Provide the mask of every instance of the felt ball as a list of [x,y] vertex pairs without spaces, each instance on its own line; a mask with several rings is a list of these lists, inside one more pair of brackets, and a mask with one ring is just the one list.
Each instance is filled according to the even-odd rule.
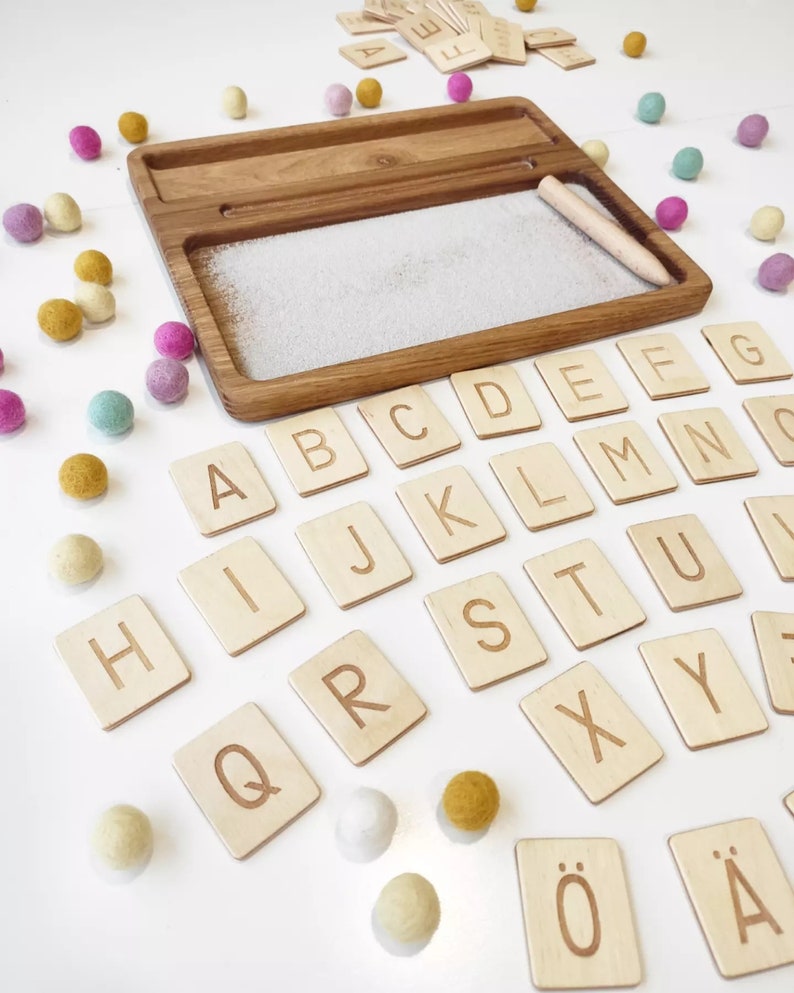
[[58,540],[50,549],[48,561],[49,572],[56,579],[67,585],[77,585],[90,581],[99,573],[103,565],[103,554],[99,545],[90,537],[80,534],[69,534]]
[[397,811],[391,799],[379,790],[363,787],[352,793],[340,811],[336,824],[336,839],[344,854],[356,861],[368,861],[378,857],[389,847],[397,825]]
[[376,79],[369,77],[361,80],[356,87],[356,98],[361,106],[370,109],[375,108],[379,106],[382,98],[382,86]]
[[500,800],[498,788],[490,776],[481,772],[473,771],[465,771],[454,776],[447,784],[442,799],[443,808],[448,820],[453,826],[466,831],[479,831],[491,824],[498,812]]
[[132,144],[139,144],[146,140],[148,136],[148,122],[146,117],[138,112],[128,111],[121,114],[118,120],[118,129],[122,137],[128,142]]
[[0,389],[0,434],[8,434],[15,431],[23,425],[26,415],[24,403],[17,393],[9,390]]
[[169,321],[159,325],[154,334],[154,345],[159,354],[168,358],[180,360],[185,360],[192,354],[195,344],[193,333],[187,325],[181,322]]
[[666,230],[674,230],[680,227],[688,217],[688,207],[686,201],[679,197],[672,196],[664,199],[657,205],[655,213],[656,219],[660,227]]
[[375,916],[383,931],[398,942],[409,943],[429,940],[437,929],[440,919],[440,903],[435,889],[427,879],[417,873],[404,873],[393,878],[384,886],[379,895],[375,907]]
[[702,170],[704,162],[702,153],[698,148],[692,147],[686,147],[679,150],[676,154],[673,160],[672,167],[673,174],[678,178],[687,180],[691,180],[696,178]]
[[737,138],[740,144],[747,147],[759,147],[767,135],[769,130],[769,123],[765,116],[758,114],[752,114],[742,119],[737,128]]
[[623,50],[626,55],[633,58],[638,58],[644,53],[647,43],[647,37],[641,32],[634,31],[627,34],[623,40]]
[[131,805],[118,805],[109,808],[101,814],[94,827],[91,837],[91,846],[96,856],[108,867],[115,870],[127,870],[140,865],[148,859],[153,847],[153,833],[149,819],[143,812]]
[[609,150],[607,146],[603,141],[597,140],[588,140],[582,144],[581,149],[593,162],[601,168],[604,168],[609,158]]
[[69,134],[69,138],[70,144],[74,152],[83,160],[92,160],[97,158],[101,152],[101,139],[98,133],[92,128],[86,125],[82,125],[73,128]]
[[761,286],[767,289],[777,291],[785,290],[794,279],[794,258],[786,253],[776,253],[762,262],[758,272],[758,281]]
[[223,90],[221,100],[223,112],[229,117],[233,119],[242,119],[246,117],[248,106],[247,96],[243,89],[235,85],[228,86]]
[[85,250],[76,257],[74,264],[74,271],[79,280],[107,285],[111,283],[113,276],[113,269],[109,258],[103,253],[97,250]]
[[328,110],[331,114],[338,117],[345,116],[350,112],[352,106],[353,94],[344,84],[334,83],[329,86],[325,92],[325,103]]
[[537,0],[515,0],[515,4],[518,10],[525,12],[529,12],[533,10],[537,4]]
[[14,240],[24,243],[34,242],[40,238],[43,232],[43,223],[42,214],[36,206],[26,203],[19,203],[8,208],[3,213],[2,222],[4,229]]
[[37,315],[38,324],[42,331],[52,339],[58,341],[67,341],[72,339],[80,332],[83,322],[83,313],[76,304],[69,300],[56,298],[46,301],[39,307]]
[[468,101],[472,93],[473,87],[473,83],[471,77],[464,72],[455,72],[450,75],[447,81],[447,91],[449,98],[455,102],[460,103]]
[[638,102],[637,113],[637,117],[642,121],[646,123],[658,123],[664,114],[666,107],[666,101],[662,94],[657,92],[650,92],[643,95]]
[[152,362],[148,367],[146,373],[146,386],[152,397],[164,403],[171,403],[179,401],[188,393],[189,375],[185,366],[179,361],[169,358],[161,358]]
[[95,324],[102,323],[111,319],[115,314],[116,307],[115,298],[110,290],[98,283],[81,282],[75,292],[75,302],[81,310],[86,320]]
[[89,403],[87,411],[88,419],[91,425],[106,435],[113,436],[123,434],[132,426],[134,419],[134,406],[128,397],[122,393],[112,390],[104,390],[94,395]]
[[62,464],[59,471],[59,483],[62,490],[66,495],[79,500],[88,500],[99,496],[107,490],[108,480],[107,468],[102,460],[91,454],[80,453],[67,458]]
[[756,239],[764,241],[772,241],[781,231],[786,221],[782,210],[774,206],[764,206],[757,209],[752,216],[750,223],[750,229],[752,234]]
[[53,193],[45,200],[43,213],[48,225],[55,230],[63,232],[72,232],[78,230],[82,224],[81,210],[76,202],[68,193]]

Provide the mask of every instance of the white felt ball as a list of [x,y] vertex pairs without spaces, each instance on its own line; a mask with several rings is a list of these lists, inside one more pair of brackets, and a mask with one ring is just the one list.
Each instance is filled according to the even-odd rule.
[[86,320],[92,323],[102,323],[112,318],[115,314],[116,305],[114,296],[108,288],[98,283],[90,282],[80,282],[75,292],[75,302],[82,312]]
[[582,144],[581,149],[596,165],[603,169],[609,158],[609,150],[607,146],[603,141],[597,140],[588,140]]
[[146,861],[151,853],[153,845],[152,829],[148,817],[141,811],[132,805],[118,805],[109,808],[102,814],[95,825],[91,839],[91,847],[98,858],[108,867],[115,870],[127,870],[135,867]]
[[82,223],[81,211],[77,203],[68,193],[53,193],[45,201],[43,211],[47,223],[55,230],[63,232],[72,232],[80,228]]
[[757,209],[751,218],[750,229],[753,236],[758,240],[767,241],[773,240],[782,230],[785,220],[783,212],[780,208],[773,206],[764,206]]
[[440,920],[440,906],[437,894],[431,883],[421,875],[413,873],[404,873],[394,878],[382,889],[375,906],[375,916],[383,931],[398,942],[411,943],[429,940],[436,930]]
[[339,847],[348,858],[355,861],[368,861],[378,857],[389,847],[397,825],[397,811],[391,799],[383,793],[374,789],[364,787],[356,790],[348,799],[339,814],[336,825],[336,836]]
[[68,585],[75,585],[90,581],[99,573],[103,564],[103,555],[101,547],[90,537],[80,534],[69,534],[58,540],[50,550],[48,565],[51,576]]
[[241,119],[246,117],[247,113],[247,97],[244,91],[238,86],[228,86],[223,90],[222,97],[222,107],[225,114],[233,119]]

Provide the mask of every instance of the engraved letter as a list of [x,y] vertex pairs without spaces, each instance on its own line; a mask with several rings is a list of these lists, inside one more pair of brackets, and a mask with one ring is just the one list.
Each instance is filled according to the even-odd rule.
[[602,616],[603,612],[596,601],[590,594],[576,573],[580,570],[585,568],[584,561],[553,573],[555,578],[557,578],[567,575],[573,580],[576,586],[585,598],[587,602],[597,616]]
[[683,532],[678,532],[678,536],[687,551],[691,557],[696,567],[695,571],[691,573],[685,573],[674,557],[667,545],[663,537],[657,535],[657,540],[668,560],[679,577],[687,581],[697,582],[705,577],[705,568]]
[[[559,881],[556,893],[556,906],[559,926],[564,941],[569,950],[575,955],[582,957],[590,957],[598,951],[601,941],[601,928],[599,912],[595,895],[589,883],[582,875],[570,873],[563,876]],[[592,938],[589,945],[581,946],[576,943],[570,933],[565,908],[565,893],[569,885],[577,885],[581,887],[587,900],[592,922]],[[581,872],[584,868],[582,863],[577,863],[576,868]],[[565,872],[565,864],[561,863],[559,867],[561,872]]]
[[622,442],[622,450],[619,452],[603,441],[598,444],[624,483],[626,478],[622,470],[616,463],[616,458],[621,460],[627,462],[629,458],[629,453],[633,454],[645,471],[647,475],[652,476],[651,471],[634,445],[628,437],[624,436]]
[[[320,429],[304,429],[291,435],[298,446],[306,462],[313,471],[327,467],[335,463],[336,459],[336,453],[327,443],[325,434]],[[306,435],[313,435],[320,439],[317,443],[306,448],[299,439]],[[311,452],[320,451],[326,452],[328,457],[324,461],[315,463],[309,456]]]
[[421,22],[417,25],[410,28],[411,32],[417,36],[420,40],[425,41],[433,35],[438,33],[442,30],[442,26],[430,20]]
[[699,651],[698,656],[698,671],[697,675],[681,658],[674,657],[673,661],[699,684],[703,690],[715,715],[722,712],[708,684],[706,668],[705,653]]
[[704,422],[711,435],[711,440],[689,424],[684,424],[684,427],[690,439],[694,444],[700,456],[707,465],[710,461],[710,457],[703,447],[699,443],[699,441],[718,452],[727,460],[731,461],[732,457],[725,444],[719,436],[709,421]]
[[783,415],[787,415],[792,418],[794,418],[794,409],[783,407],[779,407],[774,412],[774,419],[779,429],[790,441],[794,441],[794,434],[782,424]]
[[[216,775],[226,793],[236,804],[247,809],[255,809],[261,806],[269,799],[270,795],[278,794],[282,788],[271,785],[265,770],[257,758],[246,747],[236,744],[226,745],[215,757],[214,766]],[[251,766],[258,777],[257,781],[249,781],[244,784],[245,788],[257,791],[260,795],[253,800],[248,799],[240,794],[229,780],[224,769],[223,762],[226,756],[231,753],[236,753],[242,756]]]
[[[496,418],[509,415],[512,411],[512,404],[509,396],[502,386],[495,382],[491,381],[482,381],[474,384],[474,388],[487,412],[490,418]],[[497,390],[504,402],[504,409],[496,412],[491,406],[485,394],[485,387],[492,387]]]
[[567,496],[563,494],[555,497],[551,497],[543,500],[533,485],[527,477],[523,467],[519,465],[516,467],[519,475],[529,490],[536,503],[541,507],[547,506],[564,502],[567,500]]
[[585,394],[580,394],[576,387],[582,385],[596,382],[591,378],[587,378],[575,380],[571,380],[568,374],[577,370],[583,370],[585,367],[581,364],[570,366],[560,367],[559,371],[574,394],[577,400],[581,402],[589,400],[599,399],[603,397],[603,393]]
[[473,528],[477,527],[476,523],[450,513],[446,509],[451,492],[452,484],[450,484],[445,487],[440,506],[435,505],[428,492],[424,494],[425,498],[444,527],[448,535],[452,536],[454,532],[447,521],[455,521],[467,527]]
[[[753,887],[739,868],[733,858],[726,858],[725,863],[734,914],[739,932],[740,942],[745,945],[748,941],[747,927],[763,923],[768,924],[776,935],[783,934],[782,929]],[[739,884],[758,909],[757,913],[746,915],[742,909]],[[735,847],[730,846],[730,855],[736,855],[737,851]],[[713,854],[716,859],[721,858],[721,854],[717,850]]]
[[[247,495],[238,487],[214,464],[210,464],[207,466],[212,498],[213,509],[218,510],[220,506],[220,500],[234,494],[243,500],[247,499]],[[228,488],[226,491],[219,493],[217,487],[216,477],[221,478]]]
[[486,651],[493,652],[502,651],[510,645],[512,638],[510,631],[505,624],[499,621],[478,621],[471,616],[472,608],[482,606],[492,610],[497,609],[493,603],[483,598],[478,598],[468,601],[463,608],[463,617],[467,624],[474,628],[495,628],[501,631],[503,639],[497,644],[492,644],[478,639],[477,644]]
[[580,690],[578,694],[580,704],[582,708],[582,715],[560,704],[556,705],[555,709],[580,724],[586,727],[596,764],[600,763],[603,759],[598,734],[619,747],[624,747],[626,742],[611,733],[593,722],[585,690]]
[[775,512],[772,516],[773,518],[787,534],[790,538],[794,539],[794,531],[790,528],[779,514]]
[[116,689],[124,689],[124,683],[114,670],[113,665],[126,656],[133,653],[137,655],[146,670],[151,672],[154,668],[135,638],[129,630],[125,622],[119,622],[118,628],[127,640],[129,646],[110,657],[106,656],[94,638],[90,639],[88,643],[112,681]]
[[669,365],[676,365],[675,360],[671,358],[655,361],[649,357],[649,353],[659,351],[668,352],[664,346],[653,346],[640,349],[641,353],[652,368],[660,380],[664,382],[664,377],[658,370],[659,367]]
[[375,566],[375,562],[369,551],[360,538],[354,526],[348,524],[348,530],[361,551],[364,555],[366,559],[366,565],[362,566],[353,565],[350,568],[354,573],[362,575],[372,572]]
[[[758,366],[763,365],[765,361],[763,354],[757,346],[746,347],[744,354],[737,346],[737,341],[750,342],[752,339],[745,335],[741,334],[736,334],[730,337],[730,343],[739,358],[751,365]],[[754,358],[747,357],[752,354]]]
[[399,403],[392,406],[389,411],[389,416],[396,429],[405,437],[412,440],[420,440],[426,437],[428,433],[427,427],[423,426],[417,434],[411,433],[404,428],[399,422],[396,415],[396,410],[412,410],[411,405]]
[[[363,692],[366,686],[366,678],[361,668],[353,665],[341,665],[321,678],[323,682],[335,698],[341,705],[359,728],[365,728],[365,721],[355,712],[355,708],[379,711],[386,711],[390,709],[390,705],[365,701],[356,699],[359,693]],[[351,672],[356,676],[357,682],[355,687],[346,694],[342,694],[333,683],[334,679],[344,672]]]
[[223,572],[235,588],[251,611],[255,613],[259,611],[259,607],[250,596],[231,569],[228,567],[224,567]]

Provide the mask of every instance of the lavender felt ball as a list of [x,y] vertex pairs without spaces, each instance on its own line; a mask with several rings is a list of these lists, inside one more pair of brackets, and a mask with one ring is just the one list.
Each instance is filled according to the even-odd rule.
[[15,392],[7,390],[0,390],[0,434],[8,434],[20,428],[25,420],[25,409],[23,401]]
[[758,272],[758,281],[761,286],[769,290],[784,291],[794,279],[794,258],[786,253],[776,253],[762,262]]
[[657,205],[655,213],[656,219],[660,227],[666,230],[674,230],[680,227],[688,217],[688,207],[686,202],[683,198],[672,196],[664,199]]
[[83,160],[92,160],[100,156],[102,144],[99,134],[92,128],[85,125],[81,125],[72,129],[69,134],[69,141],[74,152]]
[[36,241],[41,237],[43,230],[43,217],[38,208],[32,204],[20,203],[10,207],[4,212],[2,220],[3,227],[9,235],[17,241],[26,243]]
[[182,322],[169,321],[160,325],[156,330],[154,336],[154,344],[158,353],[165,357],[178,360],[185,360],[192,354],[195,344],[193,334],[190,328]]
[[146,370],[146,386],[152,397],[164,403],[173,403],[179,401],[188,393],[189,375],[185,366],[177,360],[169,358],[163,358],[153,361]]
[[339,117],[346,116],[351,110],[353,99],[353,95],[349,88],[340,83],[333,83],[325,90],[325,103],[328,110],[332,115]]
[[737,139],[743,146],[750,147],[760,147],[769,130],[769,124],[767,118],[760,114],[752,114],[742,119],[737,128]]
[[466,102],[470,98],[473,88],[473,83],[470,77],[464,72],[455,72],[449,78],[447,82],[447,93],[451,100],[458,103]]

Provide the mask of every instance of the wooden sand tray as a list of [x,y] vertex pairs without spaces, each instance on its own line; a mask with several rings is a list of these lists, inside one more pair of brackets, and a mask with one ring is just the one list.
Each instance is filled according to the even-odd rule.
[[[712,287],[708,276],[549,119],[532,103],[521,98],[509,98],[155,145],[133,150],[128,159],[130,177],[225,408],[235,419],[253,421],[301,411],[681,318],[701,310]],[[677,282],[625,297],[338,363],[269,379],[253,379],[241,373],[230,349],[227,312],[204,278],[208,249],[262,237],[534,189],[546,174],[584,186],[634,238],[659,259]]]

